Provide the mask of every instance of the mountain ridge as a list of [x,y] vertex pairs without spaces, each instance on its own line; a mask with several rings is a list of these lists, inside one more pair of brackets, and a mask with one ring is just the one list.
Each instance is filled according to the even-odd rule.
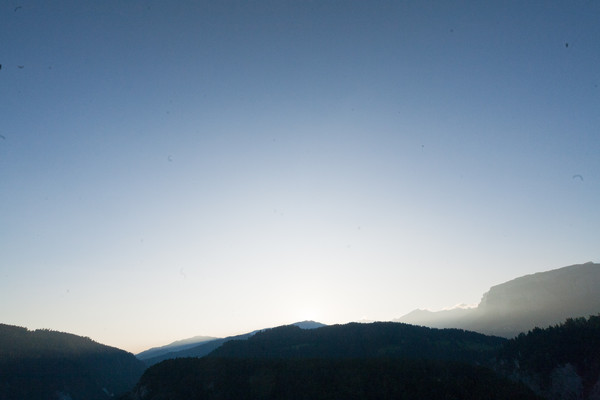
[[193,347],[197,346],[204,343],[219,339],[220,338],[208,336],[196,336],[189,338],[175,341],[169,344],[163,346],[159,346],[148,349],[134,355],[139,359],[143,360],[151,358],[158,357],[166,353],[180,351]]

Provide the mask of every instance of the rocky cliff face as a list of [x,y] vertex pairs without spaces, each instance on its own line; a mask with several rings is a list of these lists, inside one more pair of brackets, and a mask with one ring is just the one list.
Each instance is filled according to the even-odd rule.
[[458,312],[454,310],[435,312],[411,312],[396,321],[433,327],[444,328],[450,327],[466,329],[507,337],[511,337],[536,327],[544,327],[560,323],[567,318],[584,317],[600,313],[600,265],[590,262],[525,276],[494,286],[484,294],[478,307]]
[[[594,313],[599,311],[600,300],[599,294],[600,274],[600,264],[590,263],[575,265],[555,270],[524,276],[502,284],[492,287],[489,292],[485,293],[478,307],[481,312],[502,314],[518,312],[540,311]],[[572,315],[564,315],[569,318]]]

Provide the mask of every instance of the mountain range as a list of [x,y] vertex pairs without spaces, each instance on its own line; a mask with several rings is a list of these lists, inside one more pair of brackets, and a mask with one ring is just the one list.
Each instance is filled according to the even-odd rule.
[[600,264],[586,263],[521,277],[490,288],[476,308],[458,308],[437,312],[417,310],[394,322],[355,323],[328,326],[314,321],[305,321],[286,326],[264,329],[226,338],[199,336],[145,351],[135,356],[122,350],[99,344],[88,338],[50,330],[35,330],[0,324],[0,400],[56,399],[60,400],[109,399],[134,388],[121,398],[129,400],[246,398],[251,399],[349,398],[498,399],[570,398],[600,400]]
[[[392,321],[435,328],[456,328],[509,338],[537,327],[546,327],[563,322],[566,318],[585,317],[600,313],[600,264],[589,262],[520,277],[492,287],[488,292],[484,293],[481,301],[477,307],[460,306],[441,311],[415,310]],[[231,340],[244,340],[259,331],[223,338],[200,336],[175,342],[168,345],[147,350],[135,355],[148,366],[168,359],[186,357],[203,357]],[[304,329],[311,329],[321,327],[326,325],[313,321],[305,321],[292,324]]]
[[563,323],[544,329],[538,328],[510,340],[457,329],[437,329],[392,322],[358,323],[328,326],[309,331],[293,326],[284,326],[261,331],[246,340],[234,340],[227,342],[207,356],[200,358],[182,358],[167,360],[148,368],[132,392],[124,396],[122,400],[201,399],[205,400],[239,398],[250,399],[413,399],[571,399],[600,400],[600,315],[587,318],[568,319]]
[[524,276],[512,280],[492,287],[484,295],[476,308],[457,308],[441,311],[415,310],[393,321],[438,328],[457,328],[510,338],[537,327],[547,327],[563,322],[566,318],[585,317],[600,313],[600,264],[590,262]]
[[181,358],[164,361],[149,368],[126,400],[191,399],[337,399],[445,399],[449,398],[536,399],[535,395],[524,387],[496,375],[489,369],[477,364],[490,364],[506,339],[458,330],[441,330],[390,322],[377,322],[326,326],[308,331],[292,325],[273,328],[258,332],[245,340],[228,341],[208,355],[201,358]]

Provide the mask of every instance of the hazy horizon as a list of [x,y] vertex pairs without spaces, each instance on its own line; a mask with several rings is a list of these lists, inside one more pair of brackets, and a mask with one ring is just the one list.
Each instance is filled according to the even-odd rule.
[[[278,326],[296,324],[304,322],[314,322],[321,323],[325,325],[331,325],[353,323],[394,322],[402,322],[412,324],[416,322],[405,321],[401,317],[410,315],[412,311],[427,311],[435,313],[458,309],[477,309],[481,302],[474,304],[467,304],[461,303],[439,309],[415,308],[409,313],[385,320],[373,320],[365,319],[342,321],[336,321],[326,322],[309,319],[281,322],[275,325],[267,325],[244,331],[233,331],[233,333],[224,333],[220,335],[200,334],[187,337],[176,337],[171,340],[141,347],[138,345],[132,344],[130,348],[123,348],[123,350],[136,354],[155,348],[159,348],[173,344],[182,344],[190,339],[199,338],[205,339],[211,337],[217,339],[241,335],[264,329],[274,328]],[[598,265],[598,263],[589,262],[575,264],[554,269],[535,272],[532,274],[516,277],[505,282],[502,282],[489,288],[490,290],[495,286],[506,284],[514,280],[529,277],[541,273],[551,272],[563,269],[569,267],[585,265],[590,263]],[[90,336],[91,339],[105,345],[114,346],[113,344],[101,342]],[[47,327],[37,327],[33,328],[24,326],[30,330],[43,329],[47,329]],[[418,325],[430,326],[427,322],[423,321],[415,323]],[[488,290],[482,293],[482,298],[490,291]],[[569,317],[579,317],[584,315],[572,315]],[[564,319],[560,317],[557,323],[561,322]],[[80,336],[89,336],[79,332]],[[0,323],[6,323],[1,320]],[[73,332],[64,332],[67,333],[75,333]]]
[[27,0],[0,4],[0,92],[3,102],[0,113],[0,322],[34,329],[45,328],[77,334],[134,352],[199,335],[223,337],[308,319],[328,324],[362,320],[391,320],[418,308],[438,310],[460,303],[475,304],[491,286],[528,274],[600,259],[600,111],[600,2],[517,2],[259,1],[255,2],[59,1],[48,3]]

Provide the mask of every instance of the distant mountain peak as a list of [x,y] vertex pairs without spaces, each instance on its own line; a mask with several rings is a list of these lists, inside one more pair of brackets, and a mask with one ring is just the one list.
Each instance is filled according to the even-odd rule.
[[296,326],[302,329],[314,329],[323,327],[328,325],[326,325],[312,320],[304,320],[306,321],[302,321],[291,324],[292,325]]

